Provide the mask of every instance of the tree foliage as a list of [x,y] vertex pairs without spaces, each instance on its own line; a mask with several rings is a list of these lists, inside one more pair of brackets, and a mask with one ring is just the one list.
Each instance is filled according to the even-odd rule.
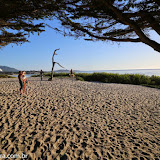
[[[28,41],[25,37],[25,33],[35,32],[39,32],[43,31],[44,23],[36,24],[32,23],[36,19],[44,19],[54,17],[61,21],[62,26],[65,26],[63,31],[59,29],[55,28],[57,30],[64,33],[64,35],[79,37],[85,37],[86,40],[90,40],[94,41],[99,40],[105,41],[126,42],[141,42],[151,47],[156,51],[160,52],[160,44],[154,40],[150,39],[150,32],[148,31],[154,30],[160,36],[160,0],[44,0],[46,1],[38,0],[20,0],[22,1],[15,0],[14,3],[10,0],[1,0],[4,1],[5,7],[0,7],[0,11],[3,16],[1,19],[1,31],[2,31],[0,36],[1,44],[5,45],[11,42]],[[10,33],[5,29],[10,29],[17,30],[19,33]],[[52,27],[54,28],[54,23]]]
[[149,31],[153,30],[160,35],[160,0],[69,0],[65,0],[65,6],[63,1],[62,7],[65,8],[63,12],[59,13],[59,18],[64,26],[70,30],[65,34],[72,35],[77,37],[82,36],[87,36],[86,40],[102,40],[104,41],[109,40],[119,42],[141,42],[151,47],[156,51],[160,52],[160,44],[150,38]]
[[30,33],[38,32],[39,33],[44,31],[44,27],[45,27],[44,23],[36,23],[36,20],[41,20],[53,17],[56,13],[57,10],[58,12],[58,6],[54,4],[56,3],[54,1],[50,0],[13,0],[0,0],[0,45],[1,47],[11,43],[21,43],[26,42],[28,41],[26,35],[30,35]]

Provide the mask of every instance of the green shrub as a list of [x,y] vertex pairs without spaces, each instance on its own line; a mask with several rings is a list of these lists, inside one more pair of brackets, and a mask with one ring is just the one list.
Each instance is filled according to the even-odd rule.
[[43,75],[46,77],[50,77],[51,75],[51,73],[44,73]]
[[117,74],[111,73],[91,73],[93,74],[85,73],[78,73],[80,74],[76,74],[76,76],[81,77],[86,81],[97,81],[107,83],[116,83],[129,84],[142,85],[140,84],[156,85],[160,85],[160,77],[158,76],[151,76],[151,77],[139,74],[123,74],[123,75],[116,73]]
[[40,74],[36,75],[32,75],[31,77],[40,77]]
[[82,77],[76,76],[76,80],[84,81],[84,79]]
[[[53,77],[60,77],[58,76],[64,77],[69,76],[69,73],[55,73],[54,72]],[[51,73],[44,73],[43,76],[46,77],[50,77],[51,75]],[[31,77],[40,77],[40,74],[36,75],[32,75]]]
[[[159,88],[160,86],[160,77],[158,76],[151,76],[151,77],[139,74],[121,74],[123,75],[116,73],[117,74],[111,73],[78,73],[76,75],[75,73],[77,81],[78,80],[85,81],[95,81],[107,83],[115,83],[128,84],[141,85]],[[54,77],[68,77],[69,75],[69,73],[54,73]],[[51,76],[51,73],[45,73],[44,76]],[[41,76],[39,75],[33,75],[36,76]]]
[[130,84],[140,85],[141,84],[149,84],[150,82],[150,77],[148,76],[137,74],[128,74],[130,82]]
[[[56,77],[63,76],[64,77],[68,77],[69,75],[69,73],[54,73],[54,75],[52,76]],[[50,72],[50,74],[51,74],[51,73]]]
[[158,76],[152,75],[150,78],[151,82],[149,83],[155,85],[160,85],[160,77]]
[[0,75],[0,78],[15,78],[17,77],[13,77],[5,74],[4,75]]

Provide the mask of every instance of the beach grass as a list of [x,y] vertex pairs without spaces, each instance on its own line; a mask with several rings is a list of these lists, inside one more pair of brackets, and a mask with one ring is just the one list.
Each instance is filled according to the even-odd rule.
[[154,88],[160,88],[160,78],[159,76],[151,75],[153,76],[148,76],[140,74],[125,74],[103,73],[91,73],[93,74],[85,73],[78,73],[80,74],[76,74],[77,80],[90,81],[94,81],[106,83],[113,83],[128,84],[141,85]]
[[15,78],[17,77],[13,77],[11,76],[6,74],[2,74],[1,76],[0,74],[0,78]]
[[[160,78],[159,76],[151,75],[153,76],[148,76],[141,74],[128,74],[108,73],[102,72],[104,73],[77,73],[75,74],[76,78],[76,80],[85,81],[93,81],[107,83],[113,83],[128,84],[141,85],[154,88],[160,88]],[[54,77],[69,77],[69,73],[54,73]],[[51,75],[51,73],[46,73],[45,72],[44,77],[50,77]],[[38,77],[41,75],[35,75],[31,77]]]
[[[54,73],[53,77],[69,77],[69,73]],[[50,77],[51,75],[51,73],[44,73],[43,76],[46,77]],[[38,75],[33,75],[30,77],[40,77],[40,74],[36,74]]]

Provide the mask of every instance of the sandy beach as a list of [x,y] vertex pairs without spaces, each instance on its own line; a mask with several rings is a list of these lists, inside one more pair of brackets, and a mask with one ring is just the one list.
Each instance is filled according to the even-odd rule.
[[133,85],[113,84],[91,82],[73,81],[70,79],[64,79],[56,78],[52,81],[48,81],[45,79],[41,83],[40,78],[29,78],[29,84],[27,87],[28,94],[20,96],[19,91],[19,83],[17,78],[11,79],[0,79],[0,154],[19,154],[23,153],[27,155],[27,159],[46,159],[51,160],[55,159],[60,160],[106,160],[110,159],[123,160],[156,160],[160,159],[160,90],[151,88]]

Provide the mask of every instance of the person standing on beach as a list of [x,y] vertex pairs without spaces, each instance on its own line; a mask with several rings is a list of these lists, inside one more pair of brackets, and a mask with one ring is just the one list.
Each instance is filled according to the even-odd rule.
[[70,71],[71,76],[73,73],[72,68]]
[[23,78],[22,71],[19,71],[18,80],[19,78],[20,88],[20,94],[24,93],[23,92],[24,83]]
[[27,95],[26,90],[26,85],[28,82],[28,80],[25,75],[26,73],[27,72],[23,71],[22,76],[24,85],[23,88],[23,93],[26,93]]
[[42,82],[43,75],[43,71],[41,69],[40,74],[41,80]]
[[73,74],[73,70],[71,68],[70,73],[69,75],[71,75],[69,76],[73,78],[75,75]]

